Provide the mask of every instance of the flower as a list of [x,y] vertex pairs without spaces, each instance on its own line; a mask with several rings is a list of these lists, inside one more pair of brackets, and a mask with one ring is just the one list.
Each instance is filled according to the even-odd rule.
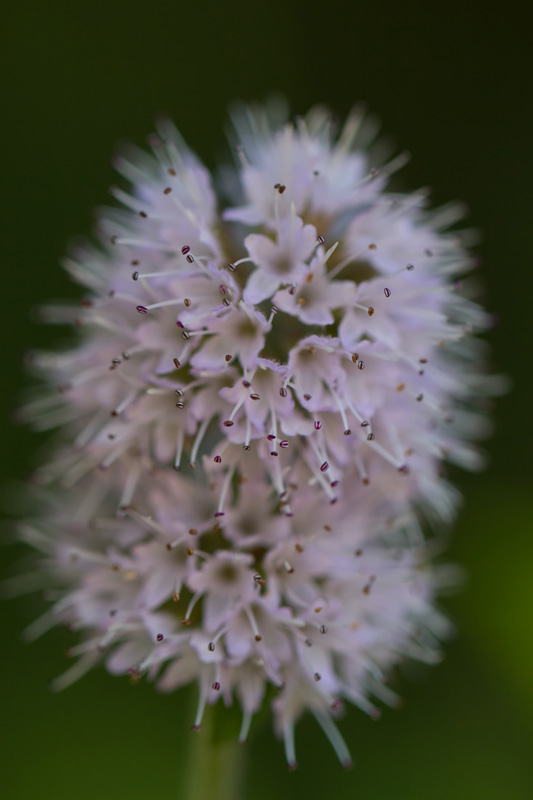
[[243,710],[242,741],[270,686],[276,694],[271,707],[291,766],[295,765],[294,729],[301,712],[311,710],[344,764],[351,760],[335,721],[343,700],[377,716],[376,700],[393,705],[397,699],[386,683],[393,667],[405,656],[435,663],[449,626],[434,603],[446,573],[431,564],[430,525],[452,520],[459,498],[442,473],[446,461],[477,468],[481,457],[472,441],[488,431],[479,401],[496,388],[483,372],[483,348],[473,335],[491,322],[471,298],[472,288],[456,279],[475,265],[460,231],[449,229],[461,212],[456,206],[430,212],[425,191],[404,195],[387,190],[388,177],[403,163],[403,156],[377,168],[357,142],[363,119],[355,110],[337,138],[327,111],[317,108],[306,117],[272,130],[264,111],[244,110],[235,123],[241,143],[227,207],[220,213],[210,175],[167,122],[151,140],[152,156],[131,150],[116,165],[132,188],[112,190],[122,207],[102,213],[98,247],[83,246],[66,261],[66,270],[88,291],[80,306],[48,308],[48,320],[75,323],[80,336],[73,348],[54,354],[35,354],[31,363],[49,388],[26,407],[25,414],[40,429],[60,427],[51,458],[35,475],[40,500],[36,518],[21,526],[22,538],[42,552],[41,577],[55,588],[51,609],[28,629],[30,639],[58,622],[69,625],[81,638],[69,653],[79,659],[54,685],[63,688],[100,661],[112,672],[147,678],[166,691],[194,681],[200,689],[195,728],[200,727],[205,704],[238,702]]

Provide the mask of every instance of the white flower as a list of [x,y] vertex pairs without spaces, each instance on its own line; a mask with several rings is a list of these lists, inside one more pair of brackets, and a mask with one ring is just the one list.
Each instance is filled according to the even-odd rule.
[[277,228],[275,241],[263,235],[251,234],[243,242],[256,268],[247,282],[243,295],[246,302],[258,303],[272,296],[281,284],[295,284],[301,281],[308,271],[306,262],[316,247],[317,235],[313,225],[304,225],[302,220],[294,214],[281,220]]
[[385,680],[402,656],[435,662],[447,625],[433,605],[440,579],[429,563],[426,522],[453,519],[458,496],[442,475],[444,460],[477,467],[480,457],[471,440],[488,432],[476,399],[498,388],[482,375],[482,352],[472,335],[490,322],[455,278],[473,265],[458,232],[442,232],[456,219],[456,208],[430,214],[424,193],[403,196],[386,192],[387,177],[403,159],[372,170],[367,153],[356,147],[361,115],[354,113],[337,139],[326,111],[315,108],[307,118],[271,131],[265,113],[247,111],[236,121],[242,144],[236,178],[239,196],[220,214],[208,173],[167,124],[153,140],[154,156],[134,152],[117,163],[132,191],[113,190],[125,210],[106,212],[101,222],[101,248],[81,248],[65,266],[90,293],[78,308],[48,308],[48,319],[78,324],[79,340],[69,352],[34,355],[32,363],[49,385],[25,410],[38,429],[61,427],[54,454],[35,476],[43,502],[34,520],[21,526],[23,539],[42,551],[42,585],[55,585],[53,608],[28,629],[30,638],[61,622],[80,632],[81,641],[70,650],[80,661],[55,683],[62,688],[102,660],[111,672],[145,676],[167,691],[195,680],[201,695],[194,727],[200,727],[205,703],[238,702],[243,708],[242,741],[270,683],[278,690],[272,709],[291,765],[295,765],[294,726],[302,711],[311,710],[345,765],[351,760],[334,720],[344,699],[377,716],[375,701],[396,702]]

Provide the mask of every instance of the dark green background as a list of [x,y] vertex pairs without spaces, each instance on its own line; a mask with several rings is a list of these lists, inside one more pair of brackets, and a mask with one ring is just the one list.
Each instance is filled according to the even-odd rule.
[[[229,101],[263,99],[275,90],[288,95],[295,114],[322,100],[343,116],[355,100],[365,99],[401,148],[409,148],[414,158],[402,175],[406,186],[432,185],[436,203],[460,197],[472,208],[469,223],[483,231],[481,253],[488,306],[499,314],[500,324],[490,335],[496,366],[513,378],[513,392],[497,403],[497,432],[488,445],[492,464],[482,476],[460,477],[466,501],[449,555],[469,568],[470,580],[463,595],[445,602],[460,631],[441,666],[400,681],[406,707],[400,712],[386,711],[378,724],[353,710],[341,725],[357,762],[355,770],[342,773],[326,741],[309,720],[298,728],[299,772],[287,774],[281,748],[267,727],[252,738],[247,798],[324,797],[407,800],[451,798],[525,800],[533,795],[533,780],[528,773],[533,737],[533,565],[531,397],[532,191],[531,37],[526,17],[527,3],[408,2],[295,2],[171,2],[130,0],[71,2],[28,1],[8,5],[1,24],[2,83],[2,296],[0,318],[2,325],[2,483],[24,477],[36,460],[37,439],[11,422],[19,389],[25,382],[22,360],[28,348],[53,342],[59,333],[31,323],[30,310],[43,299],[77,294],[57,265],[70,237],[91,231],[91,208],[108,201],[106,188],[114,179],[109,162],[115,145],[125,138],[142,143],[159,111],[171,114],[189,142],[210,166],[224,150],[223,128]],[[95,673],[61,695],[47,694],[46,681],[63,670],[69,635],[57,631],[30,647],[19,644],[18,633],[42,608],[37,598],[3,604],[0,752],[0,791],[7,800],[173,799],[186,762],[191,714],[187,695],[158,696],[151,688]],[[14,547],[1,553],[7,575]]]

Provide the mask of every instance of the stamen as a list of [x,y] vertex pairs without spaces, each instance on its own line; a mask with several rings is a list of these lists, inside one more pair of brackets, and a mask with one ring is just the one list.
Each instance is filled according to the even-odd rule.
[[[336,498],[329,484],[325,479],[318,466],[315,460],[310,458],[305,449],[302,446],[299,450],[315,481],[318,482],[325,493],[328,497],[331,503],[335,502]],[[317,454],[311,437],[308,437],[309,442],[313,447],[315,454]]]
[[145,309],[140,313],[146,314],[147,312],[158,308],[170,306],[179,304],[183,302],[183,298],[175,298],[170,300],[162,301],[146,306],[137,306],[138,312],[141,308]]
[[184,429],[180,428],[178,431],[177,439],[177,443],[176,454],[173,467],[176,471],[180,471],[181,468],[180,465],[183,449],[185,434]]
[[91,669],[99,659],[101,655],[92,653],[79,659],[76,664],[66,671],[61,675],[50,682],[50,688],[54,691],[60,691],[66,688],[75,682]]
[[227,267],[232,267],[231,271],[234,272],[238,266],[239,266],[244,263],[253,263],[253,259],[251,257],[247,256],[240,259],[227,265],[229,266]]
[[350,769],[353,765],[350,753],[344,740],[337,727],[329,715],[325,712],[317,709],[311,708],[311,710],[335,751],[343,767]]
[[192,612],[195,606],[202,596],[203,592],[198,592],[193,595],[190,601],[186,611],[184,619],[182,620],[182,624],[189,625],[191,621],[190,618]]
[[298,766],[295,755],[294,726],[293,720],[286,717],[283,723],[283,730],[284,746],[286,758],[290,770],[295,770]]
[[138,389],[132,389],[115,409],[112,413],[112,416],[117,416],[121,414],[137,397],[138,393]]
[[142,279],[173,276],[174,277],[179,276],[179,271],[176,269],[172,270],[167,270],[155,272],[147,273],[140,273],[136,271],[132,273],[132,279],[135,281]]
[[190,459],[190,463],[193,464],[196,462],[196,458],[201,444],[209,425],[211,421],[211,417],[206,417],[201,424],[197,432],[193,445],[191,452]]
[[195,721],[193,725],[193,730],[198,732],[201,728],[201,724],[207,700],[207,685],[204,679],[200,679],[200,689],[198,707],[196,716]]
[[231,482],[234,473],[235,467],[234,465],[233,467],[228,469],[223,484],[219,500],[217,511],[214,516],[219,517],[224,515],[223,509],[225,501]]
[[365,311],[368,315],[369,317],[373,316],[374,312],[374,308],[370,306],[366,306],[358,303],[354,303],[352,307],[358,308]]
[[245,442],[242,448],[247,451],[250,450],[250,442],[252,429],[251,424],[250,418],[246,415],[246,425]]
[[259,631],[255,617],[252,610],[249,606],[245,606],[244,610],[249,621],[256,642],[259,642],[263,639]]
[[369,441],[368,442],[368,446],[372,449],[398,470],[404,470],[405,466],[401,461],[391,454],[383,447],[379,444],[373,440]]
[[354,463],[364,485],[369,485],[369,479],[362,459],[360,455],[356,453],[354,459]]
[[117,514],[119,516],[123,516],[124,509],[130,505],[138,482],[141,474],[141,470],[139,465],[136,462],[129,471],[121,497],[118,505]]
[[238,738],[239,744],[243,744],[246,742],[251,724],[252,718],[252,714],[249,710],[244,710],[242,722]]
[[277,457],[278,455],[276,447],[277,437],[277,420],[274,408],[271,404],[270,410],[271,422],[271,434],[267,437],[272,443],[272,449],[270,453],[271,455]]
[[[228,419],[223,423],[226,427],[230,427],[234,424],[233,421],[234,416],[243,404],[245,399],[243,396],[235,405]],[[230,423],[232,424],[227,424]]]

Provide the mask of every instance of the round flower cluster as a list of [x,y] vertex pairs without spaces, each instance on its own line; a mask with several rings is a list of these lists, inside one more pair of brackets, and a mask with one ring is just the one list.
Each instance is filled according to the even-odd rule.
[[241,741],[267,694],[291,765],[295,765],[294,724],[304,710],[312,711],[344,764],[351,759],[334,720],[346,700],[376,717],[375,699],[394,705],[397,697],[385,683],[392,667],[406,657],[435,662],[448,624],[433,603],[447,570],[430,567],[425,527],[453,517],[458,497],[443,475],[444,460],[475,468],[480,457],[469,441],[485,433],[486,422],[475,406],[487,390],[480,344],[471,334],[489,322],[457,277],[472,267],[467,232],[445,232],[463,213],[456,204],[428,212],[426,191],[400,195],[386,190],[389,176],[405,162],[403,155],[376,169],[359,142],[362,114],[356,109],[337,136],[328,112],[317,107],[305,117],[273,129],[264,111],[242,110],[236,122],[238,167],[220,178],[227,208],[220,212],[209,173],[166,122],[150,140],[152,154],[131,150],[117,160],[117,169],[132,187],[111,189],[121,208],[107,209],[100,218],[99,247],[83,246],[65,264],[71,276],[88,291],[80,307],[48,307],[47,320],[75,324],[80,334],[74,346],[59,353],[34,355],[32,363],[52,389],[30,402],[25,413],[39,429],[62,428],[53,457],[34,477],[43,502],[36,519],[22,525],[23,538],[43,552],[42,575],[50,587],[51,609],[28,629],[30,638],[61,622],[82,635],[70,651],[75,665],[53,683],[61,689],[102,660],[110,672],[148,678],[167,691],[194,681],[200,689],[195,728],[200,727],[205,704],[238,702],[243,710]]

